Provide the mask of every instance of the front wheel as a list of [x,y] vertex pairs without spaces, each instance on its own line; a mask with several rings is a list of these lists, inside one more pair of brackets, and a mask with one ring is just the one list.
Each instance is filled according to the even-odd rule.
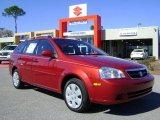
[[21,80],[20,77],[19,73],[17,69],[15,69],[13,73],[12,79],[13,83],[13,86],[18,89],[22,88],[24,84]]
[[66,84],[64,88],[64,94],[63,92],[64,96],[65,102],[68,108],[73,111],[78,112],[83,112],[87,110],[90,106],[89,97],[88,98],[88,93],[82,81],[76,78],[73,78],[69,80]]

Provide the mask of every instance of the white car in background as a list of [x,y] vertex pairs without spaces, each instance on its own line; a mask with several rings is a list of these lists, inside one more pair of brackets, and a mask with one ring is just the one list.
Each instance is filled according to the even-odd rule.
[[131,52],[130,56],[131,60],[134,59],[146,59],[148,57],[148,53],[146,49],[135,49]]
[[18,45],[9,45],[5,46],[1,51],[0,49],[0,65],[2,61],[8,61],[10,59],[10,55],[14,50],[17,46]]

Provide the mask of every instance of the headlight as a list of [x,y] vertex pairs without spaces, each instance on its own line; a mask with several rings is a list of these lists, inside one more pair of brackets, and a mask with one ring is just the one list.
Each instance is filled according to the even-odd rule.
[[145,64],[144,66],[147,72],[148,75],[150,73],[148,68]]
[[107,67],[101,67],[99,70],[100,75],[101,79],[107,79],[120,78],[125,78],[125,76],[122,71],[115,68]]

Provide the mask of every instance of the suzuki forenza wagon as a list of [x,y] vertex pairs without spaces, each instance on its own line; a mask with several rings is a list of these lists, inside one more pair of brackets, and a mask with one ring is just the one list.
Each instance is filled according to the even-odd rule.
[[144,96],[152,92],[152,88],[154,83],[154,79],[152,75],[148,72],[147,67],[136,63],[121,59],[109,56],[106,53],[90,44],[82,41],[76,40],[58,38],[43,37],[25,41],[18,46],[11,55],[9,69],[12,76],[13,86],[18,89],[23,87],[26,84],[28,84],[63,94],[65,102],[69,109],[76,112],[82,112],[86,111],[89,107],[91,103],[106,104],[117,104],[127,102]]

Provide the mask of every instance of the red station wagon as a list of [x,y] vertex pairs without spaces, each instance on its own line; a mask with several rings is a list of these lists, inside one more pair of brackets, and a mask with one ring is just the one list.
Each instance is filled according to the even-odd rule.
[[154,83],[154,77],[150,74],[145,66],[140,64],[117,58],[105,55],[106,53],[90,44],[82,41],[76,40],[57,38],[46,37],[36,38],[37,39],[28,40],[22,43],[16,48],[11,56],[10,61],[9,69],[13,79],[12,78],[14,87],[18,89],[23,87],[24,84],[29,84],[63,94],[65,102],[69,109],[76,112],[82,112],[86,111],[90,107],[90,103],[109,104],[115,104],[127,102],[144,96],[152,92],[152,88]]

